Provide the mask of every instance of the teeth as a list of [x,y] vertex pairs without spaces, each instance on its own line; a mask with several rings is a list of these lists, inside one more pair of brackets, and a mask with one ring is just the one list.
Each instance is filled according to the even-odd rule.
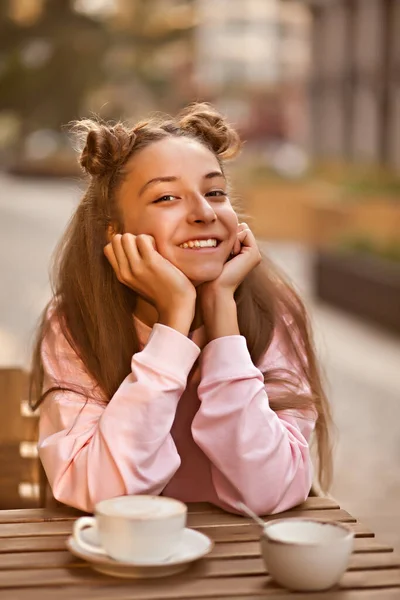
[[210,239],[206,240],[192,240],[184,243],[179,246],[184,249],[191,248],[212,247],[216,247],[217,245],[217,240],[215,239]]

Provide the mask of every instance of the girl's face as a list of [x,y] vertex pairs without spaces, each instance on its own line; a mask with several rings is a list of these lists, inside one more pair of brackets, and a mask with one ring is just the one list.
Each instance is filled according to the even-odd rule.
[[220,275],[233,247],[236,239],[238,220],[227,195],[227,183],[216,158],[212,152],[195,140],[171,137],[151,144],[133,157],[128,165],[129,171],[119,191],[119,202],[125,231],[134,234],[148,234],[154,237],[158,252],[178,268],[195,284],[213,280]]

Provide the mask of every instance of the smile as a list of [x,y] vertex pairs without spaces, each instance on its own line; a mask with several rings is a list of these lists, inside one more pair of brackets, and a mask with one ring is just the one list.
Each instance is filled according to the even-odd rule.
[[192,249],[209,248],[213,248],[217,246],[219,242],[215,239],[211,239],[203,240],[205,239],[201,240],[191,240],[180,245],[179,247],[185,249]]

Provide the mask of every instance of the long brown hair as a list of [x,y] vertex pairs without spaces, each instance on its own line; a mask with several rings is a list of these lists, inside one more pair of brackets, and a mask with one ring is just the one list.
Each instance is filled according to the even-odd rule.
[[[144,121],[131,128],[121,123],[110,124],[86,120],[75,123],[74,128],[84,142],[79,162],[90,178],[88,188],[71,220],[59,246],[52,272],[53,300],[62,331],[70,345],[80,358],[87,372],[97,384],[106,403],[111,398],[129,372],[132,355],[139,351],[139,342],[132,319],[136,298],[135,293],[118,281],[102,250],[107,242],[106,233],[109,225],[121,221],[116,200],[117,192],[127,172],[127,161],[136,153],[153,142],[172,136],[184,136],[198,140],[214,153],[223,168],[224,161],[235,156],[241,146],[238,134],[216,110],[206,104],[192,104],[175,118],[159,117]],[[272,410],[311,410],[317,413],[316,432],[319,468],[319,481],[322,489],[327,490],[331,479],[331,449],[329,436],[331,417],[328,403],[323,389],[311,338],[307,314],[299,296],[265,256],[262,263],[247,276],[235,294],[240,332],[246,339],[253,363],[258,365],[270,345],[276,328],[280,330],[289,357],[295,366],[293,370],[269,370],[264,374],[265,382],[272,385],[269,400]],[[59,389],[76,389],[71,382],[59,381],[51,389],[44,389],[44,371],[40,348],[50,326],[46,308],[39,325],[33,359],[30,400],[32,408],[36,408],[50,392]],[[299,383],[307,382],[308,393],[299,393]]]

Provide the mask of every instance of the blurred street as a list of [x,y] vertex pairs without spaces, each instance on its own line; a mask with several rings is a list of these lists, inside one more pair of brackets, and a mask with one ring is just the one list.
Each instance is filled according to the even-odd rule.
[[[280,243],[262,243],[263,247],[291,277],[305,296],[310,307],[318,347],[328,382],[329,396],[332,402],[338,434],[335,458],[335,480],[332,492],[344,508],[354,513],[380,536],[381,541],[400,547],[400,508],[396,501],[400,496],[400,472],[398,468],[400,457],[400,375],[400,340],[335,310],[315,303],[312,298],[311,272],[312,254],[301,245]],[[62,182],[55,180],[18,179],[0,173],[0,271],[2,275],[0,301],[0,366],[28,366],[30,342],[37,318],[49,295],[47,268],[51,254],[79,197],[79,181]]]

